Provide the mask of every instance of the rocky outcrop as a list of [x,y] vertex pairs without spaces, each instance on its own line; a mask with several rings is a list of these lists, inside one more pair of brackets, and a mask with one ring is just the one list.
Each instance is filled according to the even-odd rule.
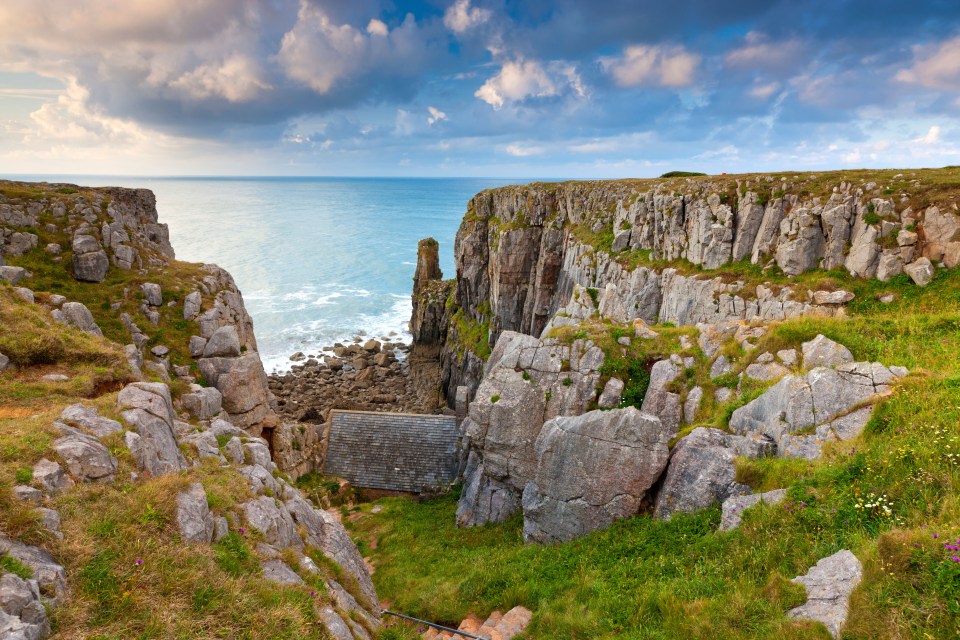
[[654,517],[667,519],[677,512],[691,513],[724,501],[731,496],[750,494],[751,488],[737,481],[734,461],[737,456],[756,458],[771,454],[773,449],[770,443],[760,437],[756,439],[736,436],[714,429],[698,427],[674,446],[662,485],[657,494]]
[[181,539],[187,542],[208,543],[212,541],[214,533],[214,517],[209,511],[206,491],[201,483],[192,483],[188,489],[177,496],[175,520]]
[[527,483],[522,496],[525,541],[543,543],[563,542],[609,526],[613,521],[637,514],[651,487],[661,475],[669,457],[669,440],[673,431],[656,418],[630,407],[609,411],[593,411],[579,416],[557,417],[544,424],[536,441],[536,470],[533,480]]
[[122,418],[132,430],[126,433],[126,444],[137,460],[139,468],[154,476],[185,469],[187,464],[178,446],[174,428],[175,416],[169,389],[165,384],[139,382],[127,386],[118,394],[117,402]]
[[464,476],[464,489],[457,509],[457,522],[461,527],[502,521],[520,510],[521,496],[527,483],[534,479],[537,464],[535,443],[545,422],[555,417],[582,414],[596,397],[596,388],[600,377],[598,371],[604,360],[603,352],[590,342],[578,340],[567,346],[553,339],[541,340],[509,331],[502,335],[488,361],[486,371],[462,428],[469,441],[469,455]]
[[[859,435],[871,415],[871,401],[887,393],[895,382],[908,372],[902,367],[888,368],[878,363],[855,362],[841,364],[834,369],[818,366],[804,375],[788,374],[759,397],[733,412],[729,426],[739,434],[752,437],[763,436],[777,443],[778,455],[807,458],[819,457],[822,444],[834,440],[849,440]],[[801,431],[813,431],[813,435],[795,435]],[[836,360],[844,361],[846,354],[839,352],[841,356]],[[810,354],[824,352],[820,349]],[[834,349],[827,349],[834,353],[839,353]]]
[[213,357],[200,359],[198,365],[207,383],[214,386],[222,394],[222,408],[229,415],[231,422],[257,436],[261,434],[264,427],[275,425],[276,417],[269,404],[270,396],[266,374],[258,354],[254,352],[236,357]]
[[786,489],[779,489],[757,494],[731,496],[723,501],[720,528],[721,532],[736,529],[741,523],[744,511],[760,504],[779,504],[786,496]]
[[822,623],[833,637],[837,638],[848,616],[850,595],[862,579],[862,565],[855,555],[848,550],[842,550],[832,555],[822,559],[803,576],[796,577],[792,580],[803,585],[807,592],[807,603],[790,610],[787,614],[790,618],[807,619]]

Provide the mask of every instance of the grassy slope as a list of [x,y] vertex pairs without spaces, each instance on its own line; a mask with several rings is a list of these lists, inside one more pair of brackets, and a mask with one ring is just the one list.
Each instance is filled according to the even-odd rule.
[[[323,581],[305,574],[306,587],[282,587],[264,581],[253,549],[260,536],[236,531],[214,546],[182,544],[174,520],[176,494],[195,480],[205,485],[211,510],[222,514],[250,497],[247,481],[234,468],[203,464],[182,473],[139,482],[129,480],[136,467],[119,434],[104,440],[121,465],[114,484],[81,485],[45,504],[61,514],[63,541],[44,530],[33,507],[13,499],[13,484],[31,483],[32,467],[42,457],[58,460],[50,445],[60,435],[52,425],[66,406],[78,402],[97,407],[101,414],[116,419],[116,393],[131,378],[121,345],[131,341],[118,316],[125,310],[151,338],[149,345],[164,344],[172,349],[172,364],[193,364],[187,351],[189,336],[200,332],[196,323],[182,320],[182,304],[160,307],[161,325],[152,326],[140,312],[142,282],[156,282],[163,288],[164,302],[178,301],[195,288],[201,265],[173,261],[146,274],[111,269],[104,283],[83,283],[72,280],[68,237],[42,227],[53,219],[43,212],[40,228],[26,230],[40,235],[38,247],[24,256],[8,258],[6,263],[27,268],[34,275],[20,283],[35,290],[40,304],[53,292],[87,305],[106,337],[94,337],[54,322],[41,306],[28,304],[14,295],[10,286],[0,282],[0,351],[10,357],[17,369],[0,372],[0,534],[48,549],[67,570],[71,596],[66,604],[52,612],[54,637],[114,639],[147,638],[322,638],[315,607],[328,599]],[[21,200],[52,196],[50,190],[0,183],[0,193]],[[318,553],[310,553],[323,573],[336,576],[341,570]],[[66,249],[59,263],[42,252],[47,242],[58,242]],[[68,382],[46,382],[41,377],[52,372],[69,375]],[[24,571],[8,558],[0,556],[0,566],[9,570]],[[185,386],[174,382],[171,389],[177,397]],[[197,458],[191,447],[184,447],[185,456]],[[352,582],[340,576],[341,584],[352,589]]]
[[[944,271],[924,290],[901,278],[887,284],[846,279],[841,274],[816,274],[809,277],[835,277],[858,294],[847,319],[799,319],[777,324],[743,363],[763,351],[795,346],[821,332],[851,348],[855,358],[907,366],[915,373],[878,407],[864,434],[857,441],[828,446],[824,459],[815,463],[777,459],[741,463],[740,477],[758,489],[792,486],[785,505],[750,510],[735,533],[718,533],[719,508],[661,523],[641,515],[572,543],[547,548],[522,545],[520,517],[502,525],[463,530],[454,529],[455,497],[419,503],[400,499],[383,500],[384,511],[358,519],[353,526],[378,566],[374,579],[383,598],[394,601],[397,610],[454,623],[470,611],[482,614],[521,603],[535,610],[529,638],[829,638],[823,628],[787,619],[784,613],[805,598],[789,578],[803,573],[820,558],[848,547],[864,562],[865,580],[853,596],[852,612],[844,638],[952,638],[960,636],[960,566],[941,545],[960,536],[960,273]],[[659,327],[661,340],[633,348],[623,363],[677,349],[679,335],[690,330]],[[707,406],[698,422],[723,427],[732,407]],[[616,328],[594,326],[583,330],[612,350]],[[694,347],[699,361],[688,384],[703,380],[707,363]],[[891,515],[867,506],[882,495],[893,504]],[[895,291],[900,299],[888,306],[876,301],[878,294]]]

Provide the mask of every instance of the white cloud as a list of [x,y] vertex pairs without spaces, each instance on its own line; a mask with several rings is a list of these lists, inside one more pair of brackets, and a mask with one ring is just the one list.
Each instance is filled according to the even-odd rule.
[[574,66],[560,62],[552,62],[545,66],[539,62],[519,59],[504,63],[498,73],[483,84],[473,95],[498,110],[509,102],[520,102],[530,98],[539,98],[556,96],[568,90],[579,97],[586,97],[586,90]]
[[470,0],[458,0],[446,10],[444,14],[443,23],[447,28],[456,33],[462,33],[487,21],[491,16],[491,10],[470,6]]
[[384,37],[389,34],[389,30],[386,24],[382,21],[378,19],[371,19],[368,24],[367,28],[367,32],[371,35],[383,36]]
[[803,53],[804,45],[800,40],[794,39],[771,41],[762,33],[751,31],[746,35],[743,45],[728,52],[724,57],[724,64],[729,67],[755,70],[760,69],[775,71],[785,70],[796,67],[803,59]]
[[960,90],[960,36],[945,41],[934,47],[928,46],[914,47],[914,62],[911,67],[901,70],[894,76],[897,80],[936,89]]
[[432,125],[436,123],[447,119],[447,114],[432,106],[429,106],[428,109],[429,115],[427,119],[428,124]]
[[234,54],[219,64],[202,65],[171,82],[169,86],[183,90],[191,98],[202,99],[214,97],[223,98],[231,102],[244,102],[252,100],[265,90],[272,89],[271,85],[263,79],[263,73],[258,63],[248,56]]
[[515,157],[527,157],[542,154],[545,150],[543,147],[535,145],[525,145],[517,143],[507,145],[503,150],[508,154]]
[[760,99],[766,99],[779,90],[780,85],[777,81],[768,83],[754,84],[747,93],[752,97]]
[[933,124],[925,135],[914,139],[914,142],[931,145],[939,143],[940,139],[941,127]]
[[669,47],[634,45],[625,48],[622,54],[616,57],[604,57],[599,59],[601,67],[613,77],[616,84],[622,87],[653,86],[674,87],[684,87],[693,83],[701,57],[681,47]]

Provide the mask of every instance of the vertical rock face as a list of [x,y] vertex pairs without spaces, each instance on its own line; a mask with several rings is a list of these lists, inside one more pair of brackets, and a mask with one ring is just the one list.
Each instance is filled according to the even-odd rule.
[[672,433],[656,418],[631,407],[609,411],[593,411],[576,417],[558,417],[545,423],[536,441],[536,471],[533,480],[527,483],[522,498],[524,517],[524,537],[527,542],[548,543],[567,541],[608,526],[614,521],[636,514],[647,493],[666,466],[670,454],[667,446]]
[[419,241],[417,264],[414,277],[410,329],[413,340],[411,352],[408,357],[412,385],[421,397],[435,399],[435,406],[441,404],[441,388],[448,389],[447,403],[451,405],[458,381],[442,383],[443,369],[443,349],[448,333],[449,316],[446,303],[452,288],[452,282],[443,282],[439,262],[439,245],[433,238]]
[[527,483],[534,479],[537,465],[535,443],[545,422],[557,416],[582,414],[595,398],[603,354],[599,348],[581,340],[568,346],[551,339],[543,341],[512,332],[502,334],[488,362],[486,373],[461,429],[469,440],[470,452],[464,479],[464,489],[457,509],[457,522],[462,527],[502,521],[520,510],[521,496]]

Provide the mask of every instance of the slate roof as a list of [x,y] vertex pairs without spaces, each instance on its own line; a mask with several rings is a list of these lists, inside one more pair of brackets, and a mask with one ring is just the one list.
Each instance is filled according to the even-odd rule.
[[345,479],[358,487],[420,493],[453,483],[457,472],[457,450],[459,433],[455,416],[425,415],[334,410],[332,414],[324,468],[325,472]]

